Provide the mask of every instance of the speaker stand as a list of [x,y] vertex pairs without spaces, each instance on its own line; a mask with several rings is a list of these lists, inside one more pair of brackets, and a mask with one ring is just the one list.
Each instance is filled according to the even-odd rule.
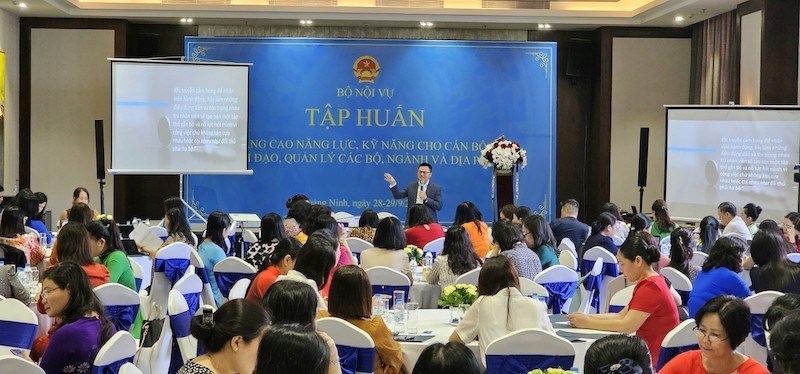
[[642,213],[643,213],[643,200],[644,190],[644,186],[639,186],[639,212]]
[[100,212],[101,214],[105,214],[104,205],[104,186],[106,183],[104,179],[99,179],[98,181],[100,192]]

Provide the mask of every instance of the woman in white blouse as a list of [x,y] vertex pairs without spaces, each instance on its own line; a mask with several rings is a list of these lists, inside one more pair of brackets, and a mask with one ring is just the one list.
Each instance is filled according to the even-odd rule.
[[554,331],[547,314],[546,307],[542,302],[522,295],[519,289],[519,278],[515,268],[509,259],[504,256],[496,256],[486,260],[480,272],[478,286],[479,297],[466,313],[462,321],[450,337],[450,342],[458,342],[467,343],[479,338],[481,357],[484,357],[486,348],[493,340],[515,331],[528,328],[536,328],[551,332]]
[[454,285],[459,276],[481,266],[481,260],[475,252],[469,236],[463,226],[451,226],[446,232],[443,251],[436,258],[430,270],[427,275],[426,279],[429,284],[438,284],[443,288],[450,285]]

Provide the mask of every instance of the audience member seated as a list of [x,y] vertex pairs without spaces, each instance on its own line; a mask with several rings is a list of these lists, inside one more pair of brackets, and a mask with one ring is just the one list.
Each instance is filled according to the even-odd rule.
[[731,202],[726,201],[721,203],[718,207],[718,216],[721,223],[724,226],[723,235],[727,235],[734,234],[739,236],[746,241],[752,240],[752,235],[749,230],[746,223],[737,214],[737,207]]
[[45,234],[47,238],[46,243],[38,243],[42,245],[52,242],[52,235],[40,219],[40,208],[41,204],[39,199],[29,188],[24,188],[18,193],[14,200],[15,205],[24,211],[27,219],[25,225],[35,230],[40,234]]
[[314,231],[313,226],[318,217],[323,216],[332,216],[333,212],[331,207],[325,205],[317,204],[312,204],[309,208],[304,220],[300,223],[300,227],[302,231],[297,237],[300,242],[304,244],[310,234],[311,235]]
[[35,196],[36,196],[40,203],[37,218],[37,220],[44,222],[44,216],[48,201],[48,199],[47,195],[43,192],[34,192]]
[[121,236],[118,227],[111,216],[104,215],[100,215],[97,221],[90,222],[86,227],[89,234],[90,249],[92,257],[97,258],[97,262],[107,268],[109,273],[109,282],[114,283],[118,283],[135,291],[137,291],[132,269],[128,258],[126,254],[122,249]]
[[302,231],[300,225],[305,219],[311,207],[311,205],[306,199],[293,202],[289,207],[287,215],[284,221],[284,226],[287,236],[296,237],[304,245],[307,237]]
[[296,238],[289,237],[280,241],[269,254],[251,283],[246,296],[247,299],[256,302],[261,302],[264,294],[276,280],[278,276],[288,274],[289,271],[294,269],[296,259],[298,255],[301,245]]
[[697,336],[700,349],[682,353],[667,363],[661,370],[659,374],[699,374],[716,373],[765,374],[770,372],[753,359],[734,350],[749,336],[751,315],[748,305],[742,300],[730,295],[721,295],[711,299],[697,311],[695,320],[696,324],[695,332]]
[[785,239],[791,245],[790,253],[800,252],[800,239],[798,236],[798,230],[795,229],[796,226],[800,225],[800,213],[796,212],[789,212],[784,218],[782,227]]
[[283,221],[279,215],[273,212],[265,215],[261,218],[260,233],[260,237],[258,242],[251,244],[246,253],[245,260],[259,270],[270,256],[279,242],[286,237],[284,229]]
[[31,296],[27,285],[23,285],[19,278],[16,266],[12,264],[7,265],[0,265],[0,295],[4,298],[13,298],[18,300],[28,306],[31,302]]
[[218,287],[214,272],[214,266],[226,258],[227,246],[225,239],[228,234],[228,228],[231,223],[230,217],[225,213],[218,211],[213,211],[208,218],[206,232],[203,242],[198,247],[198,254],[203,262],[208,280],[214,295],[215,300],[218,306],[222,305],[222,296]]
[[688,277],[693,283],[701,269],[699,266],[690,264],[693,257],[695,244],[692,239],[692,235],[688,229],[682,228],[678,228],[671,233],[670,238],[671,245],[670,252],[670,261],[668,266],[676,269]]
[[651,363],[650,353],[644,340],[638,336],[620,335],[607,336],[593,342],[586,352],[584,364],[584,373],[601,373],[608,374],[617,373],[621,374],[626,373],[631,373],[650,374],[654,373]]
[[651,230],[651,234],[659,239],[659,241],[669,236],[673,230],[680,226],[673,222],[670,216],[666,201],[662,199],[658,199],[653,202],[652,208],[654,220]]
[[[335,264],[337,257],[337,244],[330,234],[326,233],[325,230],[319,230],[311,235],[299,251],[293,269],[288,271],[286,275],[281,275],[276,278],[276,283],[285,280],[301,282],[309,285],[312,289],[317,291],[316,294],[318,302],[317,307],[321,309],[327,309],[325,302],[319,291],[326,286],[328,279],[328,275]],[[271,289],[275,284],[268,288]]]
[[614,244],[613,235],[614,227],[616,220],[611,214],[603,212],[599,215],[596,221],[592,223],[592,233],[585,242],[580,252],[581,260],[583,257],[583,253],[592,248],[598,246],[603,248],[613,254],[617,254],[618,247]]
[[525,218],[529,217],[532,213],[531,209],[529,207],[525,206],[520,206],[515,209],[514,213],[513,220],[512,220],[514,223],[521,224]]
[[[19,208],[12,205],[3,210],[0,221],[0,244],[13,248],[22,252],[24,256],[18,252],[18,256],[9,255],[5,257],[5,262],[10,264],[14,261],[18,261],[15,265],[20,266],[19,261],[24,268],[26,261],[35,267],[44,260],[45,254],[43,250],[38,244],[38,239],[34,233],[26,233],[24,229],[25,212]],[[25,257],[17,259],[15,257]]]
[[514,266],[519,277],[527,278],[533,280],[537,274],[542,271],[542,265],[538,255],[527,246],[524,240],[520,229],[517,224],[508,222],[498,222],[493,225],[492,231],[493,243],[495,248],[489,256],[492,257],[499,254],[508,258]]
[[326,233],[335,234],[338,239],[338,244],[336,256],[336,262],[330,272],[328,273],[325,287],[321,288],[320,292],[323,297],[327,297],[330,286],[330,280],[338,267],[355,263],[355,258],[351,253],[346,243],[346,238],[343,226],[336,221],[331,215],[321,215],[316,218],[311,229],[312,233],[321,230],[325,230]]
[[[784,371],[778,363],[777,365],[771,346],[772,334],[776,325],[785,318],[796,313],[800,308],[800,295],[796,294],[785,294],[775,299],[765,314],[763,320],[763,328],[765,332],[765,339],[768,344],[770,357],[773,364],[772,373],[792,373],[797,372],[800,367],[796,367],[794,371]],[[791,354],[800,354],[796,349],[791,349],[786,352],[791,352]],[[796,330],[794,334],[800,334],[800,330]]]
[[[88,206],[90,200],[89,193],[87,189],[83,187],[77,187],[73,192],[73,206],[78,203],[84,204]],[[72,208],[62,211],[57,224],[59,228],[63,226],[67,221],[72,222],[75,221],[70,217]],[[90,209],[91,215],[83,224],[87,223],[93,219],[101,213]]]
[[349,237],[359,238],[368,242],[372,243],[375,235],[375,232],[379,222],[378,216],[376,211],[369,209],[364,211],[363,211],[360,217],[358,227],[352,228],[349,234]]
[[491,245],[490,232],[488,225],[482,221],[482,214],[472,202],[465,201],[457,206],[453,224],[454,226],[459,225],[465,228],[470,238],[474,249],[478,256],[482,259],[486,257],[490,250]]
[[110,276],[108,269],[103,265],[95,262],[93,258],[91,250],[92,246],[89,239],[89,234],[84,224],[75,222],[68,222],[61,230],[58,235],[59,251],[56,263],[71,261],[80,265],[88,277],[92,287],[96,287],[109,282]]
[[785,293],[800,293],[800,265],[789,261],[786,256],[786,244],[780,234],[770,231],[759,231],[754,237],[751,246],[751,261],[758,267],[753,267],[750,271],[750,276],[752,283],[752,290],[756,293],[769,290],[779,291]]
[[270,321],[266,311],[257,303],[243,299],[237,299],[224,303],[215,313],[211,307],[204,307],[202,314],[194,316],[191,321],[190,332],[197,340],[206,353],[185,363],[177,374],[253,373],[256,366],[259,345]]
[[428,213],[426,207],[421,204],[413,205],[409,210],[409,227],[405,232],[407,244],[416,246],[421,249],[430,242],[445,236],[441,225],[435,223]]
[[383,266],[391,268],[405,274],[409,279],[413,281],[413,277],[410,270],[409,262],[409,258],[404,249],[406,246],[406,238],[402,224],[396,217],[386,217],[380,221],[373,242],[374,248],[368,249],[361,252],[360,259],[362,268],[367,269],[378,266]]
[[182,208],[172,208],[167,213],[165,220],[165,227],[168,233],[168,236],[160,248],[155,249],[144,247],[139,248],[141,251],[146,253],[152,258],[154,259],[159,249],[176,242],[182,242],[194,248],[197,248],[198,243],[195,242],[189,223]]
[[164,218],[159,222],[158,226],[166,228],[167,216],[169,210],[174,208],[183,209],[183,202],[180,197],[175,196],[166,198],[163,203],[164,211]]
[[720,235],[720,222],[714,216],[706,216],[701,220],[699,230],[699,237],[697,245],[697,250],[705,253],[709,253],[711,248],[713,247]]
[[619,237],[620,239],[625,240],[630,232],[630,229],[624,220],[621,214],[617,205],[610,202],[606,202],[601,208],[601,212],[606,212],[611,214],[615,217],[616,221],[614,227],[613,236]]
[[638,213],[631,218],[631,225],[629,235],[635,232],[644,232],[651,233],[652,222],[649,217],[641,213]]
[[[81,203],[74,203],[72,208],[69,211],[68,222],[65,221],[61,228],[69,222],[78,223],[85,225],[92,221],[96,216],[91,208],[87,204]],[[58,243],[55,242],[51,251],[50,260],[51,264],[56,264],[58,260]]]
[[499,221],[513,221],[514,212],[516,211],[517,207],[512,204],[507,204],[502,207],[499,212]]
[[443,251],[436,257],[429,272],[426,277],[427,283],[440,285],[443,290],[445,286],[454,285],[458,277],[463,274],[480,267],[482,262],[473,249],[472,244],[466,231],[463,226],[452,226],[448,228],[445,238]]
[[758,226],[756,223],[762,211],[762,208],[752,203],[747,203],[743,208],[741,213],[741,217],[745,223],[751,235],[755,235],[758,230]]
[[793,374],[800,373],[800,315],[794,314],[787,317],[776,324],[770,337],[769,342],[770,349],[775,362],[776,369],[773,373]]
[[431,373],[442,374],[482,374],[482,366],[471,350],[462,343],[458,342],[450,342],[446,344],[435,343],[426,347],[421,353],[413,370],[412,374],[427,374]]
[[534,251],[540,259],[542,271],[554,265],[559,265],[557,245],[551,229],[548,223],[544,217],[540,215],[531,215],[523,220],[522,229],[522,233],[524,240],[528,247]]
[[[80,264],[70,261],[64,261],[44,272],[41,293],[44,310],[49,317],[60,320],[60,324],[52,334],[50,341],[40,360],[40,365],[46,373],[70,373],[89,372],[100,349],[116,331],[112,322],[105,317],[103,306],[93,291],[93,286]],[[81,225],[73,223],[66,225]]]
[[[519,278],[516,270],[510,260],[504,256],[498,256],[487,259],[479,274],[478,289],[479,297],[468,310],[463,319],[450,337],[451,342],[467,343],[479,339],[481,357],[485,354],[486,347],[493,341],[498,338],[515,331],[528,328],[536,328],[551,332],[554,331],[547,314],[546,307],[542,302],[521,294],[519,287]],[[508,225],[512,223],[503,223]]]
[[311,374],[337,374],[341,373],[338,354],[335,344],[327,334],[315,331],[313,327],[294,324],[275,324],[266,331],[258,350],[258,362],[254,374],[296,373]]
[[689,316],[693,318],[699,309],[709,300],[720,295],[731,295],[741,298],[746,298],[752,294],[738,273],[742,271],[742,257],[746,247],[745,242],[739,238],[726,236],[719,238],[709,252],[709,256],[704,263],[701,271],[695,279],[688,303]]
[[261,304],[266,310],[273,324],[287,324],[294,323],[302,325],[315,326],[315,322],[319,305],[315,290],[308,284],[304,282],[290,281],[281,281],[275,283],[265,294]]
[[628,305],[621,311],[617,313],[595,314],[588,315],[578,312],[566,316],[573,327],[619,332],[629,334],[634,332],[645,341],[649,349],[653,364],[658,362],[661,344],[667,333],[679,324],[679,317],[674,299],[663,277],[654,271],[651,265],[659,261],[660,255],[658,247],[652,245],[643,239],[643,234],[631,234],[622,245],[616,256],[618,260],[620,269],[626,280],[631,283],[636,282],[632,298]]
[[381,316],[372,317],[372,288],[367,275],[363,269],[353,265],[347,265],[336,270],[332,279],[328,302],[328,311],[319,311],[318,318],[331,316],[343,319],[369,334],[375,344],[376,353],[375,362],[375,373],[392,374],[398,374],[403,372],[403,355],[400,345],[393,338],[392,333],[386,325]]
[[575,246],[576,250],[580,249],[586,239],[590,234],[590,227],[577,219],[579,211],[579,203],[573,199],[568,199],[561,204],[560,213],[560,218],[556,219],[549,224],[551,228],[556,241],[559,245],[564,238],[569,238]]
[[775,221],[770,219],[765,219],[765,220],[760,223],[762,224],[759,224],[759,231],[766,231],[764,230],[771,231],[769,230],[774,231],[782,234],[782,230],[780,225]]

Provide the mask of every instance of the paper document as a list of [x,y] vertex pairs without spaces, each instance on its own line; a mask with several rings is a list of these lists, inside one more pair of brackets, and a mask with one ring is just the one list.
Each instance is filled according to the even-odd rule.
[[145,247],[154,250],[160,248],[164,242],[162,239],[154,234],[147,225],[143,224],[136,224],[133,231],[129,234],[129,238],[134,240],[138,246]]

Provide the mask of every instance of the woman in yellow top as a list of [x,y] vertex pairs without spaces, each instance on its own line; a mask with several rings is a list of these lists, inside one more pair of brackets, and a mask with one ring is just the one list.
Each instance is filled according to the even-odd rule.
[[328,311],[320,310],[317,318],[334,317],[344,319],[370,335],[375,344],[376,354],[374,373],[379,374],[389,374],[404,373],[403,356],[400,345],[393,338],[392,333],[380,316],[371,316],[372,287],[365,271],[356,265],[345,265],[336,270],[333,276],[328,298]]
[[457,207],[453,225],[460,225],[467,231],[476,253],[481,259],[485,259],[490,250],[491,243],[490,232],[487,224],[482,221],[482,214],[472,202],[463,202]]
[[[73,192],[73,204],[80,203],[88,205],[90,201],[89,193],[87,189],[83,187],[77,187]],[[71,208],[62,211],[59,217],[59,220],[57,224],[59,228],[63,225],[65,220],[69,218]],[[89,221],[100,215],[100,211],[92,210],[93,214]]]

